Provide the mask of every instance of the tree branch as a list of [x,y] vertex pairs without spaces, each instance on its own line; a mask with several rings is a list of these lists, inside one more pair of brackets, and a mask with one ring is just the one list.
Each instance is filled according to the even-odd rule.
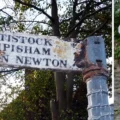
[[92,4],[92,6],[90,6],[91,1],[84,1],[85,4],[86,2],[86,8],[80,12],[75,14],[77,15],[75,16],[76,18],[75,17],[76,21],[78,19],[79,21],[81,15],[83,17],[88,9],[89,7],[89,11],[92,7],[93,8],[93,5],[95,7],[99,6],[99,5],[104,3],[106,1],[99,2],[95,2],[94,0],[95,4]]
[[74,31],[76,27],[80,26],[85,19],[87,19],[87,18],[92,16],[96,14],[101,11],[111,8],[111,4],[106,7],[100,8],[100,9],[96,11],[86,15],[82,18],[81,19],[77,24],[72,27],[66,35],[66,37],[68,37],[70,33]]
[[59,21],[61,21],[60,24],[63,24],[65,22],[71,21],[69,20],[73,18],[71,16],[70,18],[62,20]]
[[1,11],[5,14],[12,18],[13,17],[2,9],[0,9],[0,11]]
[[82,5],[81,4],[89,2],[90,1],[82,1],[84,2],[79,2],[78,5]]
[[108,21],[110,19],[107,19],[103,24],[99,26],[96,30],[89,34],[89,36],[91,36],[95,34],[95,33],[103,28]]
[[[89,12],[91,1],[90,1],[86,3],[86,5],[85,9],[80,12],[81,13],[76,13],[74,10],[73,14],[73,18],[71,22],[70,26],[69,30],[70,29],[76,24],[76,20],[79,20],[80,18],[79,17],[81,16],[81,20],[86,14],[88,10]],[[77,33],[78,29],[76,30],[74,30],[73,33],[72,31],[70,35],[69,33],[69,37],[76,38]],[[72,10],[76,9],[77,1],[74,2],[75,6],[74,4],[73,7],[74,9]],[[80,27],[81,26],[77,27],[80,28]]]
[[29,22],[27,23],[32,22],[33,22],[45,24],[51,26],[51,25],[44,21],[12,21],[9,23],[20,23],[18,22],[22,23],[26,22],[25,23]]
[[51,0],[51,7],[52,5],[51,11],[52,17],[54,21],[52,21],[53,35],[58,36],[60,36],[59,25],[59,20],[58,13],[58,9],[56,0]]
[[76,8],[78,1],[79,0],[76,0],[72,3],[74,3],[73,6],[73,16],[74,16],[76,12]]
[[53,18],[49,15],[42,9],[35,6],[31,4],[23,2],[20,0],[14,0],[15,2],[19,2],[21,4],[35,9],[41,12],[45,15],[52,21],[53,21]]
[[11,72],[15,72],[21,70],[23,68],[18,68],[16,69],[4,70],[0,71],[0,73],[5,73],[8,72],[6,73]]
[[[13,19],[13,16],[12,16],[6,12],[2,9],[0,9],[0,12],[1,10],[4,14],[8,15],[8,18],[5,20],[4,21],[3,25],[7,24],[8,26],[11,20],[15,21],[17,21]],[[17,24],[17,23],[16,22],[16,24]]]
[[[79,0],[75,0],[73,3],[73,9],[72,13],[73,11],[73,16],[70,22],[69,28],[70,30],[75,23],[76,21],[76,9],[78,1]],[[70,37],[75,38],[76,37],[74,33],[70,35],[72,36]]]

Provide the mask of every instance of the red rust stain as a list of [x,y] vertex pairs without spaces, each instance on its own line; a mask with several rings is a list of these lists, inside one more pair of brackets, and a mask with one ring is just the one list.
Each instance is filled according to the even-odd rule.
[[5,52],[0,50],[0,56],[1,56],[5,54]]
[[79,68],[85,67],[85,61],[84,56],[85,52],[84,47],[86,47],[82,44],[84,43],[78,43],[75,48],[76,50],[74,54],[74,61],[75,61],[73,65],[75,65]]
[[87,79],[90,78],[96,75],[100,75],[104,76],[109,77],[109,73],[108,70],[102,67],[100,67],[96,65],[91,65],[90,67],[85,69],[83,72],[83,80],[86,82],[91,79]]

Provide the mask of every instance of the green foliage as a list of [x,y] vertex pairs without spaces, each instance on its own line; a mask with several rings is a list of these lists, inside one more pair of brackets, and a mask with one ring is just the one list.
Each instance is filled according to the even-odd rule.
[[119,109],[114,111],[115,112],[114,115],[115,113],[114,117],[115,115],[114,119],[118,118],[116,117],[120,115],[120,107]]
[[[70,109],[66,110],[66,112],[63,111],[61,114],[60,119],[61,120],[86,120],[88,118],[86,116],[82,117],[81,116],[79,112],[80,111],[76,111]],[[86,112],[86,111],[85,110],[85,112]],[[83,114],[84,114],[84,113],[83,112]]]
[[27,115],[30,120],[30,118],[32,119],[39,120],[37,119],[49,120],[51,116],[50,113],[50,105],[49,105],[51,98],[55,98],[55,87],[53,78],[53,74],[52,73],[48,71],[49,72],[45,71],[35,71],[33,72],[27,76],[26,81],[27,81],[26,84],[25,98],[24,102],[25,100],[25,105],[26,117]]
[[22,92],[17,99],[13,100],[11,104],[10,104],[0,112],[0,120],[25,120],[24,115],[25,112],[24,109],[23,94],[25,92]]
[[27,116],[31,119],[38,120],[38,119],[43,120],[49,120],[51,119],[50,108],[49,101],[50,103],[51,98],[55,98],[55,87],[53,79],[53,74],[51,72],[47,71],[34,71],[33,73],[27,76],[27,79],[26,86],[28,86],[27,90],[22,92],[17,99],[13,100],[11,104],[10,104],[5,108],[4,109],[0,114],[0,120],[25,120],[25,116],[28,114],[32,116]]
[[120,7],[120,2],[115,2],[115,9],[114,22],[115,20],[114,26],[115,32],[114,30],[115,39],[114,37],[115,41],[114,39],[115,43],[115,59],[120,59],[120,34],[118,32],[118,27],[120,24],[120,20],[119,22],[120,16],[120,10],[119,5]]
[[74,85],[74,89],[72,102],[72,106],[71,108],[61,112],[60,116],[60,120],[87,120],[88,116],[87,111],[87,103],[88,105],[87,100],[86,93],[87,95],[86,85],[82,80],[82,76],[80,76],[76,75],[75,78]]

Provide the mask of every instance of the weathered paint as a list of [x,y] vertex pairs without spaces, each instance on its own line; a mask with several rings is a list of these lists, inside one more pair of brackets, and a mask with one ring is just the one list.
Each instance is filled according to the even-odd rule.
[[88,116],[89,114],[88,120],[113,120],[113,113],[111,109],[112,109],[109,104],[108,101],[108,95],[107,82],[106,84],[107,77],[101,76],[95,76],[91,78],[88,79],[90,79],[87,83],[87,88],[88,94],[87,92],[88,102]]
[[82,42],[76,43],[63,41],[56,37],[52,36],[43,36],[33,35],[18,33],[12,33],[7,32],[3,33],[0,33],[0,65],[2,66],[23,67],[29,67],[34,68],[45,69],[73,71],[82,71],[83,73],[83,77],[85,80],[87,84],[88,98],[88,113],[89,117],[88,120],[113,120],[113,114],[110,106],[108,103],[108,91],[106,82],[108,75],[106,61],[105,51],[104,40],[100,37],[92,36],[94,37],[89,37],[85,40]]
[[85,60],[86,66],[83,71],[83,75],[84,81],[85,81],[87,85],[87,89],[88,105],[88,120],[113,120],[113,111],[111,106],[109,105],[108,100],[108,91],[107,84],[108,74],[109,76],[107,69],[106,61],[105,50],[104,40],[100,37],[90,37],[86,39],[86,43],[85,54],[86,52]]
[[[102,64],[105,69],[107,66],[106,61],[106,54],[105,50],[104,39],[102,37],[92,36],[93,37],[88,37],[86,41],[86,59],[88,63],[93,65],[97,65],[97,61],[102,61]],[[104,57],[105,59],[103,59]]]
[[100,67],[96,65],[94,65],[90,66],[90,67],[85,69],[83,72],[83,79],[86,83],[88,79],[89,80],[88,78],[91,78],[97,75],[102,75],[108,77],[109,77],[109,75],[108,70],[102,67]]
[[5,52],[0,50],[0,56],[2,56],[6,53]]
[[79,52],[80,48],[80,43],[76,43],[64,41],[61,39],[54,36],[49,36],[35,35],[19,33],[2,32],[1,34],[0,32],[0,65],[3,66],[3,65],[15,67],[28,67],[42,69],[62,70],[71,71],[81,71],[82,69],[83,68],[78,68],[75,64],[75,60],[74,56],[76,52]]

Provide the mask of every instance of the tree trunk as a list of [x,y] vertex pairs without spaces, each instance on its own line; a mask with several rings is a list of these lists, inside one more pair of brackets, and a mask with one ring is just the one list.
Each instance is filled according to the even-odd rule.
[[50,106],[52,115],[52,120],[59,120],[59,113],[58,108],[58,104],[55,100],[51,100],[50,102]]
[[[25,69],[25,94],[26,92],[25,96],[26,98],[29,93],[30,95],[30,85],[33,79],[32,77],[34,77],[30,75],[32,75],[34,70],[29,69]],[[33,112],[31,111],[29,111],[29,107],[31,106],[27,106],[26,103],[24,107],[25,107],[25,120],[34,120],[34,116],[35,116]]]
[[67,108],[70,108],[72,103],[72,99],[73,89],[73,85],[74,73],[71,73],[71,72],[67,74],[66,88],[66,92],[67,100]]
[[65,110],[66,108],[66,100],[65,87],[65,73],[56,72],[54,75],[55,75],[56,87],[56,95],[57,99],[59,106],[58,104],[59,108],[59,111]]

